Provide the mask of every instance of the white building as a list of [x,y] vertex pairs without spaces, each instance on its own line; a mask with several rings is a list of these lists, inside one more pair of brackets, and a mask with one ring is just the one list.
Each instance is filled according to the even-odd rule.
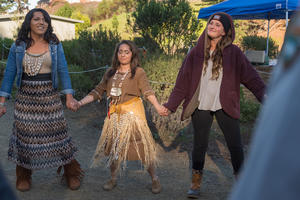
[[[53,28],[55,33],[59,39],[60,40],[71,40],[75,38],[75,24],[78,23],[83,23],[83,21],[52,15],[50,15]],[[5,38],[9,38],[13,39],[16,37],[17,33],[17,28],[20,27],[25,15],[17,15],[19,16],[13,15],[0,15],[0,37]],[[21,20],[17,21],[17,17],[21,17]]]

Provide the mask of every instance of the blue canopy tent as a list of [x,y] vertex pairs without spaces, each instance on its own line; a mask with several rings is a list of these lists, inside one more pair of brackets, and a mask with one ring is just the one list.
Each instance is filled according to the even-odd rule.
[[286,19],[286,28],[288,24],[288,20],[295,11],[299,9],[298,4],[298,0],[262,0],[256,1],[250,0],[246,1],[240,0],[227,0],[209,7],[203,8],[199,10],[198,19],[207,19],[211,15],[216,12],[225,12],[232,16],[233,19],[267,19],[268,23],[267,44],[266,55],[268,55],[269,33],[269,29],[270,19]]

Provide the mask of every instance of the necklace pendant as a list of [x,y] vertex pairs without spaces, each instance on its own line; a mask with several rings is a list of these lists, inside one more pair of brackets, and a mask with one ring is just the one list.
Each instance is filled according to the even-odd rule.
[[121,96],[122,92],[121,88],[116,87],[112,87],[110,93],[110,95],[116,97]]

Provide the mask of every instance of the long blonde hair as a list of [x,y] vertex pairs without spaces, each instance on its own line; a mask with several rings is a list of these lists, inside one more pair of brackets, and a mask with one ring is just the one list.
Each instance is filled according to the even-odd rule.
[[217,80],[219,78],[220,72],[223,66],[222,63],[223,54],[223,50],[227,45],[232,43],[233,39],[232,30],[230,27],[226,35],[221,38],[219,42],[218,42],[214,51],[210,56],[211,40],[207,33],[207,29],[204,31],[206,31],[205,36],[204,55],[204,73],[206,73],[206,70],[208,65],[208,61],[211,57],[213,63],[212,70],[212,75],[211,79],[213,80]]

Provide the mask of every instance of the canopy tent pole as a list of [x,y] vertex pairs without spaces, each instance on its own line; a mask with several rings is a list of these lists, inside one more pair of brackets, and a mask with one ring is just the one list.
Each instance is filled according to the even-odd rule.
[[266,57],[268,57],[269,47],[269,38],[270,24],[270,17],[268,17],[268,25],[267,36],[267,40],[266,53]]
[[268,22],[267,37],[267,41],[265,42],[267,42],[266,46],[265,57],[265,63],[268,64],[269,64],[269,55],[268,57],[269,49],[269,39],[270,25],[270,17],[271,13],[269,11],[268,16]]
[[286,0],[286,29],[287,31],[288,23],[288,0]]

